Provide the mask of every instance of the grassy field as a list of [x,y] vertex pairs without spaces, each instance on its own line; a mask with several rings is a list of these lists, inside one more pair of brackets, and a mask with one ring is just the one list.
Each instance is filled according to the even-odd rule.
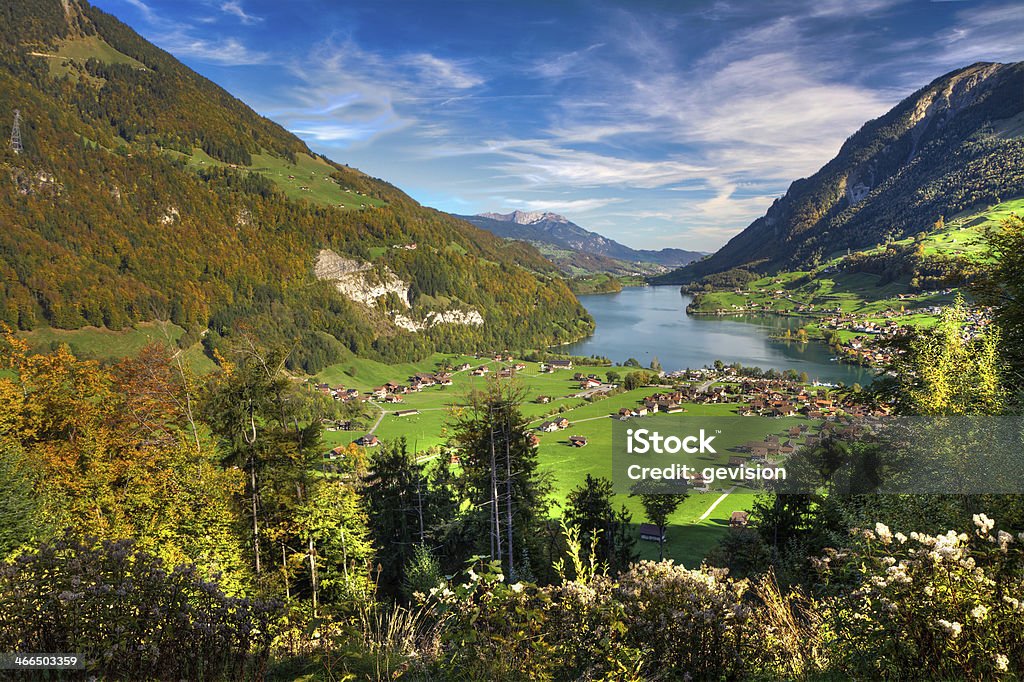
[[[553,433],[540,433],[539,458],[541,470],[551,476],[554,500],[561,502],[572,489],[582,484],[587,474],[611,478],[612,415],[622,407],[635,407],[641,398],[657,390],[650,388],[638,389],[593,402],[571,397],[580,390],[572,377],[577,371],[603,377],[610,370],[625,373],[629,368],[586,366],[541,375],[537,363],[524,363],[528,366],[514,380],[525,394],[522,410],[533,429],[554,412],[571,420],[569,429]],[[484,388],[488,379],[461,372],[453,373],[453,386],[432,387],[404,396],[403,404],[371,405],[373,422],[384,412],[374,432],[383,440],[405,437],[413,449],[420,451],[445,443],[454,417],[453,412],[470,391]],[[701,518],[729,486],[716,485],[707,493],[692,493],[670,520],[666,549],[667,555],[690,566],[696,565],[728,530],[728,520],[733,510],[749,509],[755,492],[742,486],[735,489],[705,517]],[[744,418],[735,416],[733,405],[688,405],[686,413],[647,418],[635,422],[647,425],[659,420],[678,420],[704,417],[729,418],[718,456],[694,456],[689,464],[700,467],[725,465],[733,447],[751,440],[759,440],[769,433],[781,433],[791,425],[807,423],[803,418],[781,419]],[[436,355],[421,363],[390,366],[361,359],[325,370],[317,379],[365,390],[392,380],[403,383],[415,372],[434,371],[442,359],[457,365],[467,361],[474,367],[487,363],[495,372],[500,364],[470,357]],[[640,501],[627,495],[616,495],[615,506],[626,505],[637,525],[644,521]],[[325,432],[325,447],[346,444],[363,433],[359,432]],[[657,544],[642,541],[637,545],[644,558],[657,558]],[[588,446],[576,449],[568,444],[569,435],[584,435],[588,440]],[[399,417],[394,414],[396,410],[419,409],[419,414]],[[543,394],[553,399],[546,405],[535,401]],[[561,516],[561,506],[554,513]]]
[[[107,43],[97,35],[92,35],[62,40],[53,53],[34,52],[33,56],[47,59],[50,75],[54,77],[70,76],[77,79],[79,72],[72,68],[72,62],[81,65],[91,58],[107,64],[125,64],[138,69],[146,69],[142,63],[129,56],[122,53]],[[102,85],[104,79],[89,77],[98,85]]]
[[[330,175],[336,170],[318,157],[302,154],[297,155],[295,165],[283,158],[266,153],[252,155],[252,165],[238,167],[261,174],[273,181],[282,192],[291,199],[306,200],[322,205],[346,209],[358,209],[385,206],[384,201],[342,188]],[[225,166],[229,165],[211,157],[199,148],[194,148],[188,159],[189,165],[197,169],[208,166]]]
[[[184,329],[172,323],[151,322],[138,324],[133,328],[117,331],[95,327],[86,327],[75,330],[67,330],[43,327],[27,332],[19,332],[18,336],[26,340],[32,349],[38,352],[45,352],[61,344],[67,344],[76,357],[104,361],[115,361],[138,354],[147,344],[155,342],[168,345],[177,353],[176,341],[185,333]],[[214,370],[215,364],[203,354],[201,346],[197,343],[184,351],[186,359],[193,371],[201,374]]]
[[[955,294],[915,293],[908,280],[884,282],[880,276],[866,273],[846,273],[836,270],[847,254],[839,252],[814,270],[785,272],[753,281],[742,292],[720,291],[702,295],[697,310],[701,312],[756,307],[763,312],[794,313],[801,306],[814,305],[817,311],[839,308],[842,312],[858,314],[869,320],[886,311],[910,311],[952,303]],[[983,232],[987,229],[996,226],[1012,214],[1024,215],[1024,198],[1018,198],[979,210],[967,211],[951,218],[940,228],[928,232],[921,243],[925,254],[953,255],[979,261],[984,258]],[[907,324],[928,326],[935,323],[936,316],[923,312],[900,319]],[[898,246],[910,246],[914,241],[913,236],[893,243]],[[863,251],[868,254],[881,252],[887,245],[880,245]]]

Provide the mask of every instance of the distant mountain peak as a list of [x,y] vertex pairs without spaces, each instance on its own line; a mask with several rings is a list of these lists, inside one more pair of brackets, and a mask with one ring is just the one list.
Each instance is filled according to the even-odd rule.
[[662,266],[675,267],[689,263],[703,256],[702,253],[677,249],[645,250],[633,249],[597,233],[585,229],[561,215],[551,212],[516,210],[510,213],[482,213],[475,216],[458,216],[503,238],[542,243],[583,254],[608,258],[635,263],[650,263]]
[[505,222],[511,222],[522,225],[532,225],[547,222],[567,224],[571,222],[563,216],[552,212],[536,211],[528,211],[514,210],[513,212],[505,214],[497,213],[482,213],[477,215],[482,217]]

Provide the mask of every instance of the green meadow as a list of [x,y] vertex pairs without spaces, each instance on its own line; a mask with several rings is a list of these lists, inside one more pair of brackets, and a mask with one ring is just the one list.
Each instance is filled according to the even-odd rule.
[[[590,402],[572,396],[580,391],[574,373],[595,374],[603,378],[609,370],[625,375],[631,368],[583,366],[542,375],[538,363],[523,363],[528,366],[512,379],[524,393],[523,413],[540,439],[538,451],[541,470],[551,477],[556,517],[562,514],[561,504],[571,490],[584,482],[587,474],[611,478],[612,427],[620,407],[637,407],[641,398],[662,389],[646,387]],[[371,424],[384,412],[374,432],[382,441],[405,437],[410,447],[419,452],[446,443],[456,411],[471,391],[483,389],[490,377],[472,377],[466,371],[453,373],[453,386],[433,386],[405,396],[403,404],[369,404]],[[749,509],[755,492],[739,485],[705,517],[701,518],[731,486],[718,483],[708,493],[692,493],[671,517],[666,544],[666,555],[689,566],[697,565],[728,530],[728,519],[733,511]],[[684,413],[631,419],[636,426],[704,417],[733,417],[717,443],[719,455],[691,455],[685,463],[698,468],[726,465],[736,446],[772,433],[783,434],[790,426],[809,423],[803,418],[773,419],[735,416],[736,405],[687,405]],[[474,368],[486,363],[494,373],[503,365],[486,359],[438,354],[422,363],[389,366],[365,360],[335,366],[317,375],[319,380],[366,390],[393,380],[405,384],[408,377],[417,372],[434,371],[442,360],[457,366],[466,361]],[[626,505],[636,526],[645,521],[639,499],[617,494],[615,505]],[[540,433],[535,427],[555,414],[569,418],[571,427],[552,433]],[[348,443],[363,434],[359,431],[347,432],[324,432],[325,448]],[[657,543],[637,541],[642,558],[657,558]],[[589,443],[580,449],[568,443],[571,435],[585,436]],[[396,416],[396,410],[419,409],[416,415]],[[551,403],[541,404],[535,400],[541,395],[551,397]]]

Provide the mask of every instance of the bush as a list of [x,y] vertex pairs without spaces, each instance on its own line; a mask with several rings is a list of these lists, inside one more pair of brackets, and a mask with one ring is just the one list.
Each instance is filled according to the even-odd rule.
[[90,673],[115,679],[238,679],[261,676],[265,670],[270,640],[271,603],[227,597],[216,584],[202,580],[193,566],[164,567],[161,560],[136,549],[132,541],[103,541],[66,539],[44,545],[0,565],[0,651],[72,652],[82,655]]

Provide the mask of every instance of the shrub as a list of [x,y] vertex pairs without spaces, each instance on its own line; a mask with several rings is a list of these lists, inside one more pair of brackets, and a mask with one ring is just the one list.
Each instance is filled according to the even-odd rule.
[[0,651],[73,652],[82,655],[90,672],[114,679],[208,679],[260,677],[265,669],[270,638],[268,631],[273,604],[226,596],[216,584],[202,580],[193,565],[165,568],[161,560],[136,549],[132,541],[103,541],[67,539],[45,544],[0,565]]

